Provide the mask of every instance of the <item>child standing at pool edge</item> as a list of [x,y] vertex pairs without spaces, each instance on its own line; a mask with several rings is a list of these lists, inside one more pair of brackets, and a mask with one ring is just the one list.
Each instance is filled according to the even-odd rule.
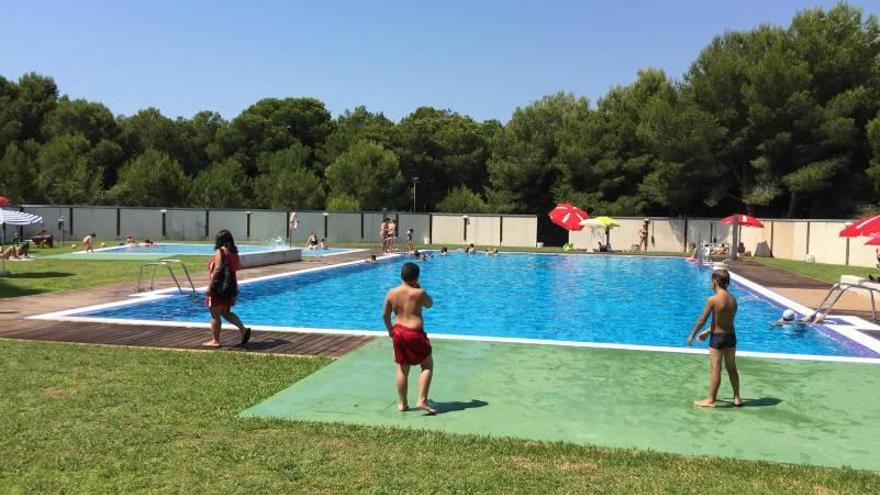
[[[423,410],[431,416],[437,412],[429,405],[428,394],[432,379],[433,369],[432,348],[429,340],[424,331],[424,323],[422,315],[422,308],[432,308],[434,299],[419,285],[420,268],[415,263],[404,263],[401,272],[401,285],[389,291],[384,301],[383,318],[387,331],[392,340],[395,360],[397,364],[396,385],[399,399],[398,408],[401,412],[408,410],[407,390],[410,366],[420,365],[422,370],[419,377],[419,391],[416,407]],[[392,310],[397,318],[392,327],[391,316]]]
[[694,405],[701,407],[715,407],[717,394],[720,385],[722,361],[726,368],[733,390],[735,407],[742,406],[739,387],[739,377],[735,362],[736,340],[734,321],[738,307],[737,301],[727,290],[730,280],[729,271],[721,269],[715,271],[712,275],[712,288],[715,294],[707,299],[706,305],[702,313],[687,340],[689,347],[697,334],[703,327],[711,314],[711,327],[697,336],[697,341],[702,342],[710,335],[709,347],[710,363],[709,393],[706,399],[695,401]]

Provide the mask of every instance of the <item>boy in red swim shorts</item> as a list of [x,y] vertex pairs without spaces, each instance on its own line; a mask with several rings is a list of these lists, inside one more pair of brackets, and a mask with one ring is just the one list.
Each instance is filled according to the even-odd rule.
[[[433,300],[419,284],[420,269],[415,263],[404,263],[401,272],[401,285],[389,291],[384,301],[383,315],[385,326],[392,340],[395,359],[397,366],[396,383],[399,399],[398,408],[401,412],[408,410],[407,390],[410,366],[420,365],[422,370],[419,379],[419,393],[416,407],[432,415],[436,413],[427,400],[433,372],[433,364],[431,344],[423,328],[422,308],[432,308]],[[392,310],[397,318],[392,327],[391,316]]]

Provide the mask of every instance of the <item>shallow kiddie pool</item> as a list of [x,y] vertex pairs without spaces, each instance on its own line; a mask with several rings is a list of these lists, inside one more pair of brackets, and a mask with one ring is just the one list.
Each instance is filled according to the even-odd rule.
[[[214,244],[204,243],[156,243],[149,247],[141,245],[128,245],[108,247],[98,249],[94,252],[118,255],[170,254],[177,255],[211,255],[214,251]],[[279,245],[273,244],[238,244],[239,253],[246,254],[271,251],[287,248],[286,244]],[[348,253],[354,250],[333,248],[332,249],[314,250],[303,249],[302,256],[322,256]]]

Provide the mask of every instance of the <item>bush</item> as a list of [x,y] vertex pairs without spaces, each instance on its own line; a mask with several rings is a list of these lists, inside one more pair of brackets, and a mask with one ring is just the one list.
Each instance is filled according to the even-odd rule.
[[485,201],[478,195],[465,186],[460,186],[451,190],[438,205],[439,211],[450,213],[486,213],[489,209]]

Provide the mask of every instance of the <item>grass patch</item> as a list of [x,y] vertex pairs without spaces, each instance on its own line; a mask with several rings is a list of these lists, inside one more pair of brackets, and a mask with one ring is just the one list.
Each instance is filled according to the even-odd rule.
[[192,353],[0,340],[0,353],[4,358],[4,372],[0,377],[0,405],[5,414],[0,426],[0,493],[348,493],[569,493],[593,491],[623,493],[872,493],[880,486],[877,473],[588,447],[348,425],[238,419],[236,413],[328,364],[326,359],[290,358],[223,353]]
[[762,264],[773,267],[782,269],[832,284],[839,282],[841,275],[854,275],[867,278],[868,274],[877,274],[877,270],[872,268],[818,263],[810,263],[802,261],[773,258],[756,257],[754,260]]
[[[8,261],[5,266],[12,274],[7,277],[0,277],[0,297],[4,298],[92,287],[122,282],[135,283],[139,267],[148,261],[142,260],[78,260],[52,259],[47,257],[74,251],[69,247],[31,249],[31,255],[35,258],[30,261]],[[184,261],[190,270],[196,284],[204,281],[204,265],[209,257],[202,256],[183,256],[178,258]],[[166,274],[158,271],[157,280],[167,278]]]

